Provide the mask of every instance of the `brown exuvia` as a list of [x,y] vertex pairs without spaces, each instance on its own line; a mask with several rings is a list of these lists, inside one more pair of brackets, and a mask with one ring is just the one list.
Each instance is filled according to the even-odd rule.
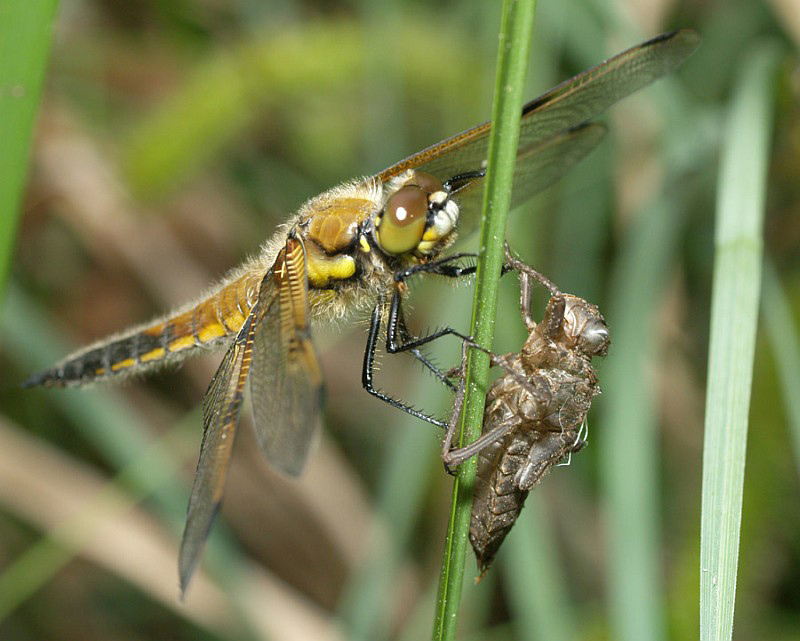
[[[530,334],[520,352],[491,357],[491,363],[506,370],[492,385],[487,395],[481,438],[460,449],[451,449],[456,422],[463,402],[464,387],[463,379],[458,391],[453,414],[443,447],[443,459],[447,465],[457,465],[477,453],[478,464],[470,526],[470,538],[482,575],[486,572],[502,542],[518,518],[528,493],[554,465],[584,445],[582,432],[593,397],[600,392],[591,357],[605,355],[610,341],[607,326],[597,307],[581,298],[560,292],[549,280],[509,254],[506,264],[520,273],[521,311]],[[530,295],[534,280],[544,284],[552,293],[541,322],[536,323],[530,315]],[[464,357],[469,346],[465,342]]]

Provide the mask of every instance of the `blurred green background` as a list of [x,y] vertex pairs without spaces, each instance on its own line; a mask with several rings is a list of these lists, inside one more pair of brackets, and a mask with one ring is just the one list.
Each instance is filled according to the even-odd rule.
[[[359,387],[366,323],[362,317],[316,334],[327,378],[326,430],[302,480],[287,480],[269,469],[257,450],[245,410],[221,516],[212,534],[204,564],[182,604],[177,597],[177,549],[201,435],[199,403],[220,356],[210,355],[141,381],[84,390],[20,390],[17,383],[75,348],[189,300],[249,254],[304,200],[350,177],[372,174],[416,150],[486,119],[490,113],[500,8],[493,3],[339,3],[85,0],[62,3],[33,146],[13,265],[3,304],[0,384],[0,638],[5,640],[74,639],[421,639],[429,636],[451,484],[438,459],[440,434],[378,402]],[[730,97],[744,65],[768,42],[780,52],[767,195],[764,325],[757,344],[744,501],[735,639],[800,640],[800,500],[796,347],[800,301],[800,75],[797,64],[800,18],[797,2],[551,2],[539,1],[528,95],[532,96],[619,51],[671,28],[693,27],[703,34],[703,46],[678,73],[619,105],[606,116],[611,135],[568,179],[513,214],[509,236],[516,251],[563,287],[605,309],[614,342],[599,377],[605,393],[594,402],[589,446],[537,488],[487,578],[465,589],[460,639],[677,639],[697,639],[702,436],[719,148]],[[414,283],[412,327],[469,326],[470,288],[423,280]],[[408,357],[382,358],[379,384],[388,391],[445,418],[452,399]],[[496,351],[516,350],[524,338],[514,278],[504,279]],[[435,356],[448,367],[459,359],[457,341],[442,341]]]

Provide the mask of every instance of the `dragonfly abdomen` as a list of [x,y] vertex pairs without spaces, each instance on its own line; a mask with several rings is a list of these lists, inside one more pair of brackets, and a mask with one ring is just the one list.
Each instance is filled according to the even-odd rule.
[[52,368],[36,374],[22,384],[26,387],[37,385],[56,386],[79,385],[142,372],[183,358],[198,349],[210,347],[239,331],[256,299],[261,276],[251,272],[223,286],[209,297],[190,307],[142,326],[134,328],[122,335],[115,336],[73,354]]

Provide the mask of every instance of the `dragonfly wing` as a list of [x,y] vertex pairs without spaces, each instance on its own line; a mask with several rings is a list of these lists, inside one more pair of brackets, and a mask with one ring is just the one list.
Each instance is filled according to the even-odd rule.
[[[598,145],[605,135],[606,129],[603,125],[596,123],[587,123],[560,133],[544,141],[538,141],[523,147],[518,147],[517,158],[513,183],[511,207],[518,206],[558,181]],[[458,202],[461,214],[459,221],[459,237],[465,237],[473,231],[479,220],[478,213],[482,207],[484,176],[478,176],[459,187],[454,197]]]
[[322,400],[322,373],[312,340],[309,314],[308,291],[304,247],[299,239],[290,237],[281,251],[262,288],[268,295],[270,303],[264,305],[255,335],[250,385],[256,431],[262,448],[272,465],[295,477],[301,473],[320,420]]
[[235,438],[244,388],[252,355],[254,321],[259,311],[257,302],[229,348],[208,389],[203,402],[204,434],[196,473],[190,497],[188,512],[179,555],[179,571],[181,591],[184,592],[198,563],[212,524],[221,503],[233,445]]
[[[699,35],[690,28],[661,35],[631,48],[567,80],[524,106],[520,130],[520,148],[542,141],[562,131],[573,128],[601,114],[613,104],[674,70],[691,55],[701,41]],[[488,155],[488,135],[491,122],[484,122],[413,155],[381,172],[377,178],[384,181],[410,168],[430,173],[443,180],[453,176],[481,169]]]
[[[586,134],[570,136],[570,132],[577,130],[585,123],[603,112],[613,104],[676,69],[698,46],[700,39],[695,31],[687,29],[664,34],[629,49],[586,71],[575,76],[528,103],[523,108],[518,147],[517,171],[529,175],[533,167],[542,168],[545,163],[529,157],[541,153],[557,162],[547,179],[538,179],[530,183],[522,176],[515,176],[513,203],[519,204],[558,179],[588,152]],[[383,182],[409,168],[427,172],[442,180],[482,170],[487,160],[490,123],[485,122],[411,156],[380,173],[377,178]],[[470,182],[468,190],[478,194],[468,199],[466,193],[459,199],[461,236],[465,235],[464,229],[476,226],[476,221],[470,219],[479,215],[482,178]],[[556,151],[573,157],[562,162],[554,155]],[[571,140],[580,147],[574,150],[567,148]]]
[[539,140],[587,121],[606,111],[612,105],[676,69],[695,51],[700,41],[699,34],[691,29],[685,29],[658,36],[612,57],[604,62],[569,79],[524,106],[521,125],[520,142]]

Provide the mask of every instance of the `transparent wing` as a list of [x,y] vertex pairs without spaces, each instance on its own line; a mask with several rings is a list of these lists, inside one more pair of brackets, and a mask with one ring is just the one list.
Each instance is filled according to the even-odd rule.
[[[631,48],[567,80],[524,106],[520,134],[520,148],[526,147],[560,132],[581,124],[600,114],[613,104],[674,70],[697,48],[700,38],[694,30],[685,29],[664,34]],[[485,122],[415,154],[381,172],[378,176],[383,181],[409,168],[419,169],[445,179],[451,176],[476,170],[487,157],[489,122]]]
[[[526,201],[555,183],[567,173],[601,142],[607,130],[602,124],[588,123],[560,133],[545,140],[518,149],[512,192],[512,208]],[[478,213],[482,207],[484,176],[478,176],[460,187],[455,196],[461,212],[458,229],[460,237],[464,237],[473,231],[479,220]]]
[[261,447],[272,464],[286,473],[296,476],[301,473],[319,423],[322,400],[322,374],[311,336],[304,248],[300,239],[289,238],[284,249],[280,253],[272,270],[270,289],[277,293],[264,308],[264,318],[258,324],[258,330],[255,334],[250,384],[256,431]]
[[204,432],[198,464],[189,502],[188,512],[179,555],[179,571],[181,591],[184,592],[198,563],[212,524],[221,503],[239,416],[245,383],[251,359],[255,322],[259,309],[257,302],[223,359],[204,397],[203,406]]
[[[600,114],[613,104],[676,69],[698,46],[700,39],[698,34],[691,30],[680,30],[659,36],[629,49],[588,70],[577,75],[523,106],[518,152],[517,171],[528,172],[531,166],[545,163],[520,162],[540,149],[553,151],[554,147],[549,142],[550,138],[562,135]],[[487,157],[490,123],[486,122],[441,142],[407,158],[380,173],[377,178],[384,181],[410,168],[430,173],[443,180],[462,174],[481,170]],[[559,167],[550,182],[542,181],[537,187],[539,192],[559,177],[574,163]],[[524,196],[514,193],[514,201],[518,203],[535,194],[529,187]],[[471,206],[465,208],[462,203],[462,218],[477,213]],[[518,190],[525,186],[525,181],[516,176],[513,189]],[[562,154],[568,141],[562,140]],[[585,142],[578,135],[575,143]]]

